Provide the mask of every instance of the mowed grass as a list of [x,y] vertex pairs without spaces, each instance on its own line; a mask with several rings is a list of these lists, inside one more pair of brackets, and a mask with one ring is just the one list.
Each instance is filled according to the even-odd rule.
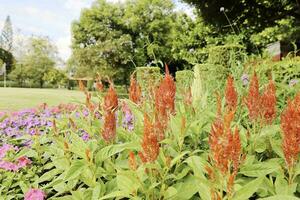
[[83,93],[79,91],[74,91],[62,89],[43,89],[21,88],[0,88],[0,111],[11,111],[20,110],[26,108],[33,108],[43,103],[46,103],[51,106],[57,105],[61,103],[68,103],[83,102],[85,101],[85,97]]

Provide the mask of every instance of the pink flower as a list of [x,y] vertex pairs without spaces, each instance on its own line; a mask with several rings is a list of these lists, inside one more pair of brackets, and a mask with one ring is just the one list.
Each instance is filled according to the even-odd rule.
[[1,147],[0,148],[0,159],[4,158],[6,154],[6,152],[11,150],[14,149],[12,145],[6,144],[5,144]]
[[32,163],[31,160],[24,156],[19,158],[18,159],[18,167],[21,168],[26,166],[27,165],[31,164]]
[[1,168],[4,169],[8,171],[17,171],[19,168],[17,165],[11,162],[5,161],[0,160],[0,170]]
[[33,189],[31,188],[25,195],[25,196],[24,200],[44,200],[46,196],[44,192],[42,190],[38,189]]

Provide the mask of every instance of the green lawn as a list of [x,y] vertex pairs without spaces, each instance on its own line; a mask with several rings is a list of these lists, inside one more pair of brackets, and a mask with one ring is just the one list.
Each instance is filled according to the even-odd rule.
[[79,91],[74,91],[59,89],[42,89],[20,88],[0,88],[0,111],[6,111],[19,110],[25,108],[32,108],[37,106],[45,102],[46,103],[51,106],[60,104],[61,103],[69,103],[76,102],[81,101],[79,102],[84,102],[85,98],[84,94]]

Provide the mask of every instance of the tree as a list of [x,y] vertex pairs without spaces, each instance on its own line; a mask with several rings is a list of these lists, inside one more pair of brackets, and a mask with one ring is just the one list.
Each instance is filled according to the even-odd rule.
[[13,38],[13,31],[11,21],[9,16],[8,15],[5,21],[4,26],[5,27],[3,27],[0,39],[0,48],[1,48],[9,52],[12,50]]
[[[259,0],[253,0],[249,1],[245,0],[205,0],[201,1],[195,0],[183,0],[199,9],[199,15],[201,15],[205,21],[216,26],[221,30],[228,32],[232,28],[236,31],[234,32],[239,32],[239,29],[243,29],[247,30],[251,32],[259,32],[268,27],[276,25],[276,21],[289,17],[293,17],[299,21],[300,17],[300,2],[297,0],[293,1],[273,0],[267,0],[263,1]],[[230,25],[232,22],[232,27]],[[228,18],[230,22],[229,24]]]
[[57,86],[66,85],[67,81],[67,78],[65,73],[61,70],[53,68],[54,69],[50,69],[46,74],[45,73],[43,79],[48,83],[52,84],[53,86]]
[[129,74],[133,71],[135,66],[144,66],[158,60],[169,63],[174,60],[171,52],[174,35],[175,14],[173,10],[174,6],[171,0],[131,0],[121,4],[110,3],[103,0],[99,0],[94,3],[92,7],[83,11],[79,20],[73,23],[72,30],[74,40],[72,45],[73,53],[69,64],[76,68],[77,76],[93,76],[98,70],[103,75],[107,75],[113,78],[116,82],[125,83],[128,81]]
[[[57,51],[55,46],[51,44],[50,40],[48,38],[38,37],[32,37],[29,41],[29,45],[27,53],[23,57],[20,61],[19,63],[22,68],[24,73],[26,73],[27,77],[33,81],[33,82],[38,83],[41,88],[43,87],[45,81],[44,78],[45,74],[47,73],[54,68],[57,58]],[[20,70],[22,69],[16,68],[16,70]],[[18,73],[16,72],[11,72],[14,73]]]

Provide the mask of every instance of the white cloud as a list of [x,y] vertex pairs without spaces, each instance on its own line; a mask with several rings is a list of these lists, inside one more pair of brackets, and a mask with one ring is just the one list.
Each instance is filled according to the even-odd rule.
[[89,7],[90,6],[92,1],[90,0],[64,0],[65,4],[64,2],[65,9],[66,7],[67,9],[72,11],[74,13],[79,15],[81,10],[82,9],[86,7]]
[[64,60],[66,61],[69,58],[71,54],[71,47],[70,49],[71,41],[71,37],[69,36],[64,36],[66,37],[61,37],[56,40],[55,43],[58,49],[60,57]]

